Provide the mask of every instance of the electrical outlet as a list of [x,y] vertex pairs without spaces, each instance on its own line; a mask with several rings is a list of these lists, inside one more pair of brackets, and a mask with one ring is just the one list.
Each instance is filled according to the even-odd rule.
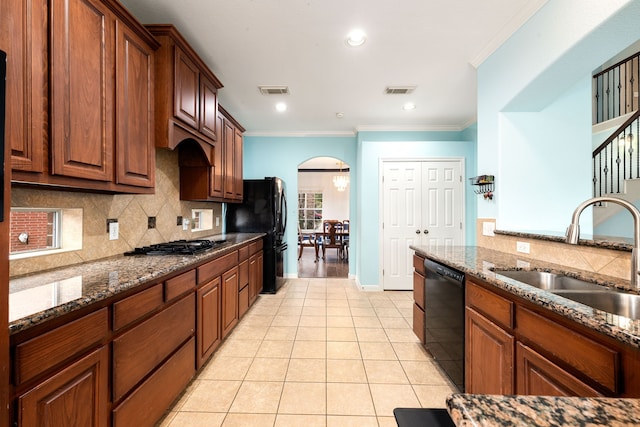
[[220,217],[217,217],[216,215],[215,220],[215,225],[216,227],[220,226]]
[[156,228],[156,217],[148,217],[148,229],[152,229]]
[[176,225],[178,226],[182,225],[183,221],[183,217],[181,216],[177,216],[177,218]]
[[183,231],[188,231],[189,229],[190,220],[188,219],[183,219],[182,226]]
[[491,236],[491,237],[495,236],[494,232],[495,228],[495,223],[493,222],[483,222],[482,225],[482,234],[485,236]]
[[111,222],[109,225],[109,240],[118,240],[119,236],[119,223],[117,222]]
[[522,253],[529,254],[530,252],[530,244],[526,242],[519,242],[519,240],[516,244],[516,251]]

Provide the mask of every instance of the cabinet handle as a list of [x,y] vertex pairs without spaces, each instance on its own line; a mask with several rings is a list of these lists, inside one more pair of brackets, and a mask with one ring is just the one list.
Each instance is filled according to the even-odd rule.
[[428,234],[429,232],[426,228],[423,232],[424,234]]
[[416,232],[416,234],[420,234],[420,230],[416,230],[415,234]]

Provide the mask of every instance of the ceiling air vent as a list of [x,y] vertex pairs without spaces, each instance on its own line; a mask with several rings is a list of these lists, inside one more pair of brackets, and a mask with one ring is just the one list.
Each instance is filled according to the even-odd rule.
[[290,94],[288,86],[259,86],[259,89],[262,95],[286,95]]
[[389,86],[385,88],[385,94],[409,94],[413,92],[415,90],[416,86]]

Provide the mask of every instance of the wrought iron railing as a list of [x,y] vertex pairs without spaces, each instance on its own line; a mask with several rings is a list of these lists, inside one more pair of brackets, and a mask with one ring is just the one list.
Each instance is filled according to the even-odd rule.
[[637,111],[593,152],[593,193],[595,197],[610,193],[620,193],[624,191],[624,180],[640,178],[640,152],[638,148],[638,136],[640,132],[640,111]]
[[640,77],[640,52],[600,72],[593,77],[593,124],[600,123],[629,113],[638,110],[639,106],[639,99],[638,97]]

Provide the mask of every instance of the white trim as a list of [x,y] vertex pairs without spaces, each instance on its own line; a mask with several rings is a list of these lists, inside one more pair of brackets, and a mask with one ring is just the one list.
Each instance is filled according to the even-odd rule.
[[513,17],[508,21],[506,25],[499,30],[486,46],[481,49],[469,62],[476,69],[490,56],[536,13],[540,9],[549,1],[547,0],[531,0]]
[[355,127],[357,132],[380,132],[395,131],[399,132],[406,131],[460,131],[463,129],[460,125],[435,125],[397,126],[375,125],[364,125]]
[[336,137],[338,136],[343,137],[347,136],[351,137],[356,135],[356,131],[291,131],[287,132],[275,131],[248,131],[243,133],[243,136],[258,137],[298,137],[321,136]]

